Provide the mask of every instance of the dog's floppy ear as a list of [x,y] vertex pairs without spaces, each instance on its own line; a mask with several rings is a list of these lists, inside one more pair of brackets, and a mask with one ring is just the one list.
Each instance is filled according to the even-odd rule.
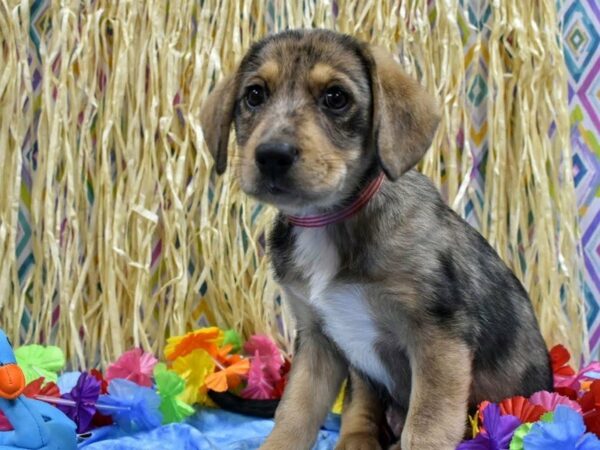
[[230,75],[225,78],[216,85],[203,104],[200,119],[205,141],[215,161],[216,172],[220,175],[226,170],[229,135],[234,112],[237,84],[235,75]]
[[373,67],[371,69],[373,100],[373,133],[379,162],[388,178],[394,180],[411,168],[422,158],[431,144],[439,119],[438,108],[435,101],[416,80],[407,75],[389,53],[377,47],[370,47]]

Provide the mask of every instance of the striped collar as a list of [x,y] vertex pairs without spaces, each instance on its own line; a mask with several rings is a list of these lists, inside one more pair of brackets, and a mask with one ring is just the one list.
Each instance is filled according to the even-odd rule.
[[349,205],[339,210],[324,214],[309,216],[288,216],[288,222],[292,225],[307,228],[316,228],[340,222],[345,220],[352,216],[362,209],[379,190],[385,177],[384,173],[380,173],[376,178],[371,181]]

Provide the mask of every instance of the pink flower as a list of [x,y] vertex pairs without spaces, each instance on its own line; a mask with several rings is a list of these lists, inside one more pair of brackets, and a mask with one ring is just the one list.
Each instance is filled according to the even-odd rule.
[[580,413],[582,412],[581,407],[579,404],[571,400],[567,397],[561,395],[555,392],[551,393],[547,391],[540,391],[533,394],[529,399],[532,404],[541,406],[548,411],[554,411],[558,405],[564,405]]
[[154,367],[158,361],[152,354],[143,352],[140,348],[135,348],[126,352],[114,363],[107,368],[106,374],[106,378],[109,382],[114,379],[124,379],[129,380],[141,386],[152,387],[152,376]]
[[266,365],[259,356],[258,350],[256,350],[255,354],[251,361],[250,368],[248,375],[248,381],[247,386],[241,393],[241,397],[248,399],[255,399],[262,400],[274,398],[273,394],[275,383],[273,379],[269,376],[269,373],[266,369]]
[[570,376],[557,373],[554,374],[554,383],[555,387],[566,387],[570,388],[574,390],[579,390],[581,387],[581,381],[586,381],[596,379],[588,375],[591,372],[600,372],[600,362],[595,361],[589,364],[583,368],[573,375]]
[[278,396],[276,387],[279,385],[281,378],[281,372],[284,362],[281,352],[275,343],[268,337],[264,335],[254,335],[248,340],[244,346],[245,352],[250,355],[251,364],[248,376],[247,386],[241,393],[241,397],[249,399],[272,399]]
[[284,362],[281,352],[275,343],[268,336],[256,334],[250,337],[250,339],[244,344],[244,349],[247,354],[251,355],[254,360],[258,359],[262,365],[261,369],[271,381],[276,382],[280,377],[280,372]]

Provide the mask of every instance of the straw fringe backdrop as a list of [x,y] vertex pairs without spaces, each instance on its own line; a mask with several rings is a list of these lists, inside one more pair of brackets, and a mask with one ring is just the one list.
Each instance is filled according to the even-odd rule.
[[132,345],[160,352],[167,337],[206,323],[235,328],[247,335],[259,331],[273,334],[288,350],[291,337],[285,312],[280,310],[276,285],[271,278],[262,238],[274,212],[244,197],[229,172],[220,179],[211,174],[212,161],[205,148],[198,119],[202,101],[216,79],[231,71],[253,40],[289,27],[324,27],[350,33],[388,48],[442,102],[443,118],[433,146],[420,167],[441,188],[450,205],[480,229],[529,290],[548,343],[565,342],[576,354],[586,353],[586,334],[580,282],[576,206],[570,160],[566,73],[556,7],[554,0],[483,2],[477,8],[464,1],[276,1],[163,0],[129,1],[86,0],[34,1],[0,0],[0,324],[16,342],[52,342],[64,348],[72,365],[89,366],[111,361]]

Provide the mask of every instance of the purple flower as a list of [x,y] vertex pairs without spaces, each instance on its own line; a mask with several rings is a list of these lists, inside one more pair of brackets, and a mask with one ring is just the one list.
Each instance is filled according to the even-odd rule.
[[507,450],[515,430],[521,423],[518,418],[511,415],[501,415],[500,409],[497,404],[490,403],[484,410],[483,424],[484,428],[474,439],[461,443],[456,450]]
[[96,405],[100,392],[100,382],[92,376],[84,372],[79,377],[76,384],[69,393],[64,394],[60,397],[75,403],[71,405],[58,404],[58,408],[62,411],[77,424],[77,433],[84,433],[90,429],[91,422],[96,410]]

